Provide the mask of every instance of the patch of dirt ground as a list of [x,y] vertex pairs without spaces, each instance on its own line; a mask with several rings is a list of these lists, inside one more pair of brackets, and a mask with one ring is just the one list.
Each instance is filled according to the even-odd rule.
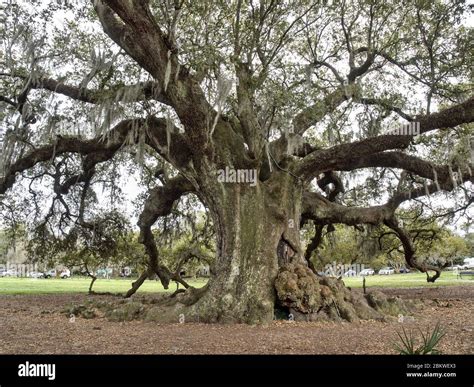
[[388,295],[421,300],[420,306],[409,321],[400,322],[394,317],[390,322],[364,321],[353,323],[276,321],[264,326],[233,325],[215,325],[192,323],[160,324],[138,320],[126,322],[112,322],[102,318],[86,319],[77,317],[73,323],[61,310],[73,304],[81,304],[91,298],[109,300],[111,296],[92,296],[76,294],[46,295],[0,295],[0,353],[5,354],[243,354],[387,354],[394,353],[393,342],[398,341],[396,332],[404,327],[409,330],[433,328],[438,320],[448,332],[439,347],[443,354],[474,354],[474,286],[451,287],[404,289],[382,289]]

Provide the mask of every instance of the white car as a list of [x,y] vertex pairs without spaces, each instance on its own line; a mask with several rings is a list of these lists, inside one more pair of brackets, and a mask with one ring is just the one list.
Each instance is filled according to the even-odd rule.
[[472,259],[468,259],[470,260],[465,260],[464,262],[464,266],[466,269],[470,269],[474,268],[474,260]]
[[5,271],[3,275],[5,277],[16,277],[18,276],[18,272],[16,270],[12,269]]
[[395,273],[394,269],[389,267],[385,267],[385,268],[380,269],[378,273],[380,275],[390,275]]
[[62,279],[66,279],[71,277],[71,274],[69,269],[66,269],[62,270],[62,271],[59,276]]
[[41,272],[37,272],[33,271],[34,272],[30,272],[26,275],[30,278],[44,278],[45,274]]
[[55,269],[50,269],[52,270],[48,270],[45,274],[45,278],[55,278],[57,275],[57,273]]
[[351,270],[346,271],[344,274],[344,276],[351,277],[353,277],[357,275],[356,271],[351,269]]
[[364,276],[373,275],[375,274],[375,271],[373,269],[369,268],[365,269],[363,269],[359,274],[360,276]]

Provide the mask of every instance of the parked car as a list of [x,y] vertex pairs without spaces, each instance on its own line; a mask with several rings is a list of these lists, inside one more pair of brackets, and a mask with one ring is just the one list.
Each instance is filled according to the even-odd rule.
[[466,269],[473,269],[474,267],[474,257],[469,257],[471,258],[465,258],[463,262],[463,266],[464,265]]
[[378,273],[380,275],[390,275],[395,273],[394,269],[389,267],[385,267],[385,268],[380,269]]
[[66,269],[62,270],[59,276],[62,279],[66,279],[71,277],[71,273],[69,269]]
[[373,269],[369,268],[365,269],[363,269],[359,274],[360,276],[364,276],[373,275],[375,274],[375,271]]
[[404,267],[403,267],[399,269],[399,273],[403,274],[410,273],[410,270],[408,268]]
[[4,277],[6,272],[8,271],[5,269],[0,269],[0,277]]
[[55,278],[57,276],[57,272],[56,269],[52,269],[48,271],[44,274],[45,279],[46,278]]
[[40,272],[32,271],[34,272],[29,272],[27,275],[27,277],[32,278],[44,278],[45,276],[45,274],[41,272]]
[[16,277],[18,276],[18,272],[16,270],[12,269],[10,269],[5,272],[3,276],[6,277]]
[[351,270],[346,271],[344,274],[344,276],[351,277],[355,276],[357,275],[356,271],[351,269]]

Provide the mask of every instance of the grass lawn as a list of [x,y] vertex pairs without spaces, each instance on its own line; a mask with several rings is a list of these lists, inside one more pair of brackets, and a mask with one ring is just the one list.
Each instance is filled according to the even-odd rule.
[[[41,279],[19,278],[0,278],[0,294],[40,294],[63,293],[87,293],[90,282],[90,279],[83,277],[76,277],[69,279]],[[366,282],[366,287],[387,287],[391,288],[404,287],[413,287],[467,285],[474,285],[474,279],[457,279],[455,274],[451,272],[443,272],[441,276],[435,283],[427,283],[425,274],[419,273],[399,274],[387,275],[383,276],[377,275],[367,277]],[[95,282],[93,290],[100,292],[125,293],[131,286],[133,279],[99,279]],[[148,280],[140,287],[139,292],[173,292],[176,288],[175,284],[171,284],[169,289],[165,291],[159,281],[152,280]],[[345,285],[353,287],[362,287],[362,277],[347,277],[343,278]],[[191,279],[187,282],[197,288],[205,285],[208,279]]]
[[[423,287],[463,285],[474,285],[474,277],[465,277],[462,279],[458,279],[456,274],[448,271],[444,271],[434,284],[426,282],[426,275],[422,273],[395,274],[391,275],[375,275],[366,277],[366,287],[385,287],[389,288],[410,287]],[[344,277],[343,280],[346,285],[352,287],[362,287],[362,277]]]
[[[8,277],[6,278],[0,278],[0,294],[40,294],[63,293],[87,293],[91,280],[85,277],[75,277],[68,279],[45,279],[15,278]],[[93,290],[97,292],[124,293],[129,289],[134,279],[98,279],[94,284]],[[147,280],[140,288],[138,292],[172,292],[176,290],[176,285],[172,283],[167,291],[164,289],[159,281],[151,280]],[[208,279],[190,279],[188,282],[191,286],[198,287],[204,286]]]

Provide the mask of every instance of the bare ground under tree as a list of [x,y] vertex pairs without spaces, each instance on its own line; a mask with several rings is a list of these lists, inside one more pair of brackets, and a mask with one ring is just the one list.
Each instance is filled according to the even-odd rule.
[[[253,326],[241,324],[218,325],[194,323],[178,324],[160,324],[138,320],[127,322],[111,322],[103,318],[88,319],[78,318],[73,323],[60,311],[72,303],[81,304],[92,297],[84,295],[36,295],[0,296],[0,353],[16,354],[51,353],[86,354],[140,354],[220,354],[237,353],[278,354],[282,353],[297,354],[385,354],[394,353],[392,342],[397,339],[396,334],[403,326],[410,329],[433,327],[438,320],[447,330],[447,335],[439,347],[443,353],[474,354],[474,323],[471,316],[474,305],[474,288],[459,286],[448,288],[384,289],[386,294],[423,300],[420,307],[414,314],[415,321],[400,324],[395,317],[388,322],[370,320],[353,323],[275,321],[269,324]],[[94,300],[111,300],[110,296],[94,296]]]

